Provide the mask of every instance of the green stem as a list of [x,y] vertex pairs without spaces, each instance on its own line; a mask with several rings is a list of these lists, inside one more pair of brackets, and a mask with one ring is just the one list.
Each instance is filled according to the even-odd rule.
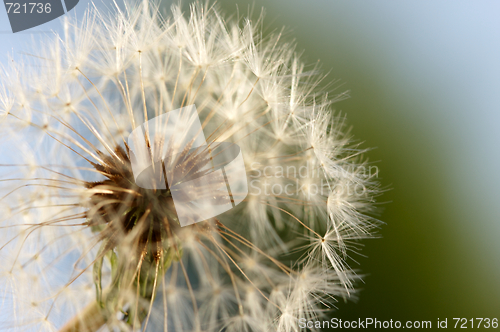
[[74,317],[59,330],[59,332],[94,332],[98,330],[106,323],[106,319],[102,314],[101,309],[96,301],[93,301],[79,313]]

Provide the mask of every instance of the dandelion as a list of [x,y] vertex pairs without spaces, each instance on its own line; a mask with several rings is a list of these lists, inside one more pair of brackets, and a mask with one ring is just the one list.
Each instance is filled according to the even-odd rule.
[[[63,33],[43,42],[35,55],[9,64],[0,77],[1,174],[0,212],[0,330],[75,331],[120,330],[131,331],[298,331],[300,319],[317,319],[335,308],[336,301],[355,297],[358,275],[350,266],[359,240],[373,236],[379,222],[372,217],[379,188],[376,178],[361,171],[368,165],[358,144],[354,143],[345,127],[344,118],[334,113],[332,103],[346,95],[330,96],[318,86],[323,79],[317,66],[307,71],[292,43],[285,43],[281,33],[264,36],[260,28],[263,19],[224,18],[215,5],[193,3],[187,15],[175,4],[167,15],[160,14],[159,5],[146,1],[127,2],[107,15],[93,7],[81,21],[66,19]],[[222,193],[220,177],[194,187],[187,181],[210,175],[209,166],[223,150],[239,148],[248,174],[237,179],[245,185]],[[182,207],[176,198],[181,192],[183,204],[194,199],[215,199],[211,204],[218,208],[228,203],[231,208],[199,220],[181,223]],[[204,146],[170,122],[175,113],[190,109],[199,120]],[[152,181],[153,187],[141,186],[134,164],[142,159],[150,168],[141,182]],[[139,150],[130,136],[144,142],[144,150]],[[154,127],[166,116],[165,127]],[[175,148],[172,141],[187,143]]]

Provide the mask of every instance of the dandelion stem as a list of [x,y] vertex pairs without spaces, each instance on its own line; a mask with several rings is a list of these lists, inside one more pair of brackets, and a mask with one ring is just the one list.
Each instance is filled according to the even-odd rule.
[[93,332],[99,330],[106,322],[106,318],[101,314],[101,309],[96,301],[93,301],[78,314],[62,327],[58,332]]

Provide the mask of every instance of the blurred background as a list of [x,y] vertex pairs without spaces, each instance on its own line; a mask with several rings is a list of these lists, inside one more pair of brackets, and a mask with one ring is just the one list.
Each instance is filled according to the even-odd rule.
[[[351,320],[369,317],[381,320],[429,320],[479,317],[500,318],[500,177],[500,129],[500,61],[500,1],[420,0],[397,1],[387,0],[366,1],[358,0],[256,0],[252,2],[240,0],[218,0],[219,4],[227,14],[235,13],[238,5],[240,15],[245,15],[253,5],[255,19],[263,6],[266,12],[265,26],[268,33],[286,26],[288,41],[294,37],[306,63],[313,64],[319,59],[325,72],[330,71],[327,81],[337,81],[335,93],[350,90],[351,98],[336,104],[336,110],[346,114],[355,138],[364,142],[363,147],[375,147],[368,155],[380,169],[380,179],[384,186],[392,188],[380,198],[382,212],[379,218],[386,223],[379,232],[383,238],[365,241],[362,253],[368,257],[356,257],[365,282],[357,302],[338,303],[334,317]],[[60,30],[60,21],[54,21],[23,33],[11,34],[4,8],[0,8],[0,61],[6,66],[7,53],[18,53],[34,38],[53,29]],[[80,17],[89,2],[82,0],[74,11]]]

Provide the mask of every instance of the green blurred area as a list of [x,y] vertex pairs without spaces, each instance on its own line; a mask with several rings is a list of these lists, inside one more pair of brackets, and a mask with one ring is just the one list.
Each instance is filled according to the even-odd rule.
[[[377,147],[368,153],[370,161],[376,161],[381,173],[380,179],[383,185],[392,188],[380,198],[382,213],[380,217],[386,224],[380,231],[382,238],[366,241],[362,254],[369,257],[354,257],[360,264],[359,268],[365,282],[357,302],[340,303],[334,317],[352,320],[369,317],[380,319],[407,320],[432,320],[434,328],[437,319],[449,318],[448,328],[453,327],[453,317],[500,317],[498,255],[485,255],[479,248],[487,247],[480,232],[473,230],[477,219],[488,218],[487,211],[475,209],[472,201],[458,201],[456,197],[467,197],[467,183],[452,183],[451,164],[455,154],[453,138],[449,135],[447,118],[439,115],[440,107],[451,107],[439,94],[426,91],[426,87],[415,86],[410,77],[403,81],[394,80],[394,71],[405,63],[387,63],[383,57],[389,57],[391,50],[374,44],[357,26],[355,17],[344,17],[325,1],[310,3],[296,1],[288,2],[280,1],[254,1],[254,18],[258,17],[261,7],[266,9],[265,26],[268,32],[281,30],[282,25],[292,30],[285,38],[296,38],[298,52],[304,50],[304,60],[313,64],[319,59],[325,72],[330,71],[327,81],[340,81],[335,92],[350,90],[351,98],[336,104],[336,109],[347,115],[348,123],[353,125],[354,138],[364,142],[363,147]],[[237,3],[241,16],[245,15],[252,5],[244,1],[219,0],[226,13],[234,13]]]

